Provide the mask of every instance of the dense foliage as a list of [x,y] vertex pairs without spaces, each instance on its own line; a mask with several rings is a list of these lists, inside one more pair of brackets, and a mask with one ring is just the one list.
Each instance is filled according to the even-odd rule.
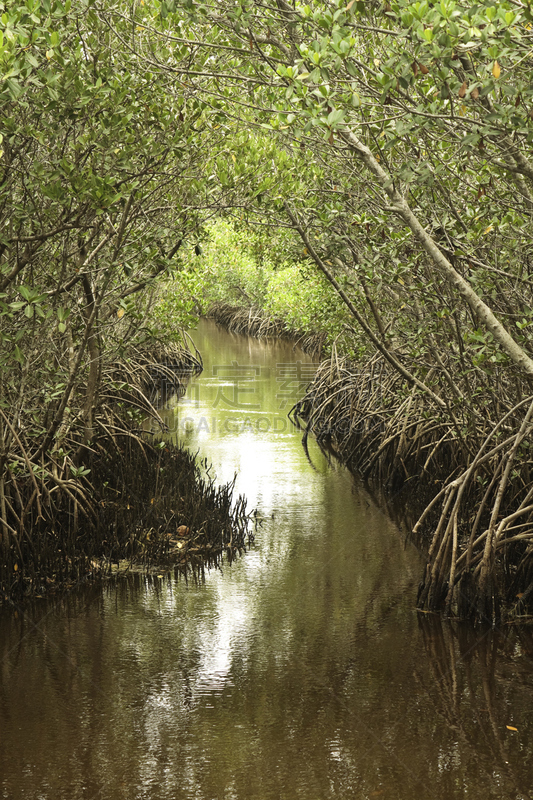
[[177,94],[167,93],[158,75],[137,63],[136,55],[116,46],[114,37],[88,1],[30,0],[25,3],[1,3],[0,61],[3,78],[0,95],[0,383],[0,537],[3,543],[2,588],[9,593],[11,584],[28,588],[25,565],[39,569],[36,536],[42,527],[60,552],[73,557],[78,541],[78,521],[98,525],[90,464],[103,448],[119,449],[117,436],[138,425],[144,414],[155,412],[147,396],[154,374],[148,362],[162,358],[175,366],[191,357],[181,349],[162,347],[143,312],[158,279],[178,268],[181,243],[196,239],[204,216],[210,216],[224,193],[212,180],[210,194],[198,193],[208,147],[217,142],[213,130],[196,131],[201,114],[186,87]]
[[[354,317],[359,334],[404,381],[395,390],[399,402],[387,411],[398,420],[397,440],[421,418],[436,417],[433,459],[453,466],[438,497],[442,501],[421,602],[433,608],[445,603],[448,609],[466,595],[467,613],[495,615],[498,605],[497,583],[530,593],[533,585],[530,523],[529,434],[532,406],[528,398],[533,366],[531,355],[531,283],[529,273],[532,175],[531,11],[519,3],[398,3],[316,2],[310,5],[246,0],[234,3],[166,3],[157,8],[167,35],[211,55],[202,73],[191,77],[198,95],[223,125],[234,115],[277,136],[279,153],[273,170],[252,133],[247,159],[240,148],[235,155],[235,180],[246,174],[248,191],[241,203],[254,224],[268,216],[297,232],[316,267],[327,277]],[[400,412],[409,396],[408,415]]]
[[[495,3],[319,0],[308,5],[284,0],[199,2],[195,0],[83,0],[74,7],[56,0],[29,0],[23,5],[3,4],[2,181],[3,235],[3,452],[10,453],[20,419],[38,454],[62,444],[61,427],[77,385],[83,388],[78,414],[89,442],[102,353],[119,342],[128,315],[137,334],[140,312],[151,300],[132,301],[160,275],[177,269],[184,319],[201,309],[206,275],[217,275],[221,294],[238,286],[242,297],[303,321],[316,317],[335,334],[350,320],[352,342],[345,345],[359,359],[378,360],[399,379],[383,411],[397,421],[396,440],[428,418],[434,419],[434,440],[414,448],[426,464],[428,448],[441,468],[451,465],[435,504],[434,534],[421,604],[456,609],[459,594],[468,594],[467,613],[497,614],[499,584],[533,596],[530,462],[533,298],[530,279],[533,160],[532,12],[517,0]],[[253,229],[253,247],[231,258],[217,250],[216,234],[201,256],[206,222],[230,215],[241,231]],[[302,280],[305,315],[293,313],[294,277]],[[326,281],[334,299],[323,301]],[[260,267],[252,273],[247,252]]]
[[211,315],[220,319],[217,309],[231,307],[237,316],[241,309],[253,309],[267,324],[266,330],[272,335],[278,332],[298,338],[307,333],[321,334],[322,352],[327,352],[333,341],[342,341],[344,351],[355,357],[353,336],[345,329],[350,317],[339,298],[331,292],[330,287],[324,276],[314,270],[307,259],[295,247],[294,237],[283,231],[267,235],[261,230],[231,224],[224,219],[206,227],[201,254],[195,255],[194,248],[190,248],[188,262],[161,287],[150,307],[150,316],[159,336],[169,338],[182,326],[194,325],[197,315]]

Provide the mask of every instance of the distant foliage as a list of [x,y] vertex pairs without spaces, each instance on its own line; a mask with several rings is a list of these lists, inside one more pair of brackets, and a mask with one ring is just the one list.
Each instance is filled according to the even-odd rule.
[[195,257],[193,247],[186,252],[186,262],[161,291],[153,309],[152,318],[159,333],[175,331],[178,326],[193,327],[198,315],[207,313],[211,305],[222,302],[237,306],[255,308],[263,311],[267,317],[283,321],[290,330],[324,333],[329,343],[341,336],[346,350],[353,352],[353,337],[346,337],[345,325],[348,321],[348,315],[339,298],[334,295],[324,277],[315,271],[299,245],[297,254],[294,237],[291,232],[273,233],[271,237],[261,231],[219,220],[208,227],[201,257]]

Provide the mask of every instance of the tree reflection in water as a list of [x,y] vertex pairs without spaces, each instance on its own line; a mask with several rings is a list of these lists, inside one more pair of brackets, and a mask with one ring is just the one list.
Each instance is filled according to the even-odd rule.
[[[529,708],[531,700],[531,675],[533,667],[533,626],[508,626],[497,629],[490,627],[474,627],[470,624],[447,620],[435,615],[419,613],[418,621],[430,671],[418,669],[416,673],[418,685],[429,697],[439,717],[455,735],[463,756],[467,748],[489,780],[500,782],[505,797],[531,797],[531,745],[533,722]],[[525,712],[517,718],[517,708]]]

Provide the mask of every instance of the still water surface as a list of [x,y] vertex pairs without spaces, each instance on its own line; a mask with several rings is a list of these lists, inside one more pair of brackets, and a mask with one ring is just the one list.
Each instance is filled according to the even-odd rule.
[[469,626],[450,626],[435,617],[417,614],[413,604],[421,568],[419,554],[342,467],[330,462],[311,444],[309,462],[286,415],[314,369],[308,358],[285,343],[269,344],[224,333],[210,323],[202,323],[194,338],[206,361],[204,373],[189,386],[187,396],[165,412],[170,434],[209,459],[220,481],[237,477],[236,491],[246,494],[262,521],[253,544],[241,559],[205,574],[205,582],[134,575],[115,586],[93,587],[54,604],[0,613],[0,798],[34,800],[322,800],[328,799],[441,800],[533,797],[533,629],[474,630]]

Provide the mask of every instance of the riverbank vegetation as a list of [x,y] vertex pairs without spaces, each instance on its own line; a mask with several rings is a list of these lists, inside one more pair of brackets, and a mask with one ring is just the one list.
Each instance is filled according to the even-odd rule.
[[328,352],[332,341],[341,336],[346,350],[350,345],[350,336],[343,336],[348,317],[342,302],[332,293],[324,277],[314,272],[305,258],[300,258],[300,252],[289,232],[266,232],[223,220],[219,220],[205,228],[200,254],[196,255],[192,247],[188,264],[161,287],[150,313],[161,335],[166,338],[181,325],[193,325],[198,316],[210,317],[232,332],[252,335],[259,338],[287,338],[297,343],[307,352],[318,357]]
[[[330,432],[330,445],[375,479],[414,485],[422,507],[415,528],[428,539],[428,562],[419,597],[420,608],[491,620],[518,597],[523,611],[533,603],[533,486],[531,478],[532,383],[533,375],[531,262],[533,103],[531,76],[531,11],[516,2],[368,2],[325,0],[307,5],[279,0],[227,2],[82,0],[73,10],[68,2],[31,0],[13,11],[4,3],[3,165],[3,318],[6,332],[3,373],[11,386],[3,435],[11,448],[22,407],[32,421],[24,374],[59,395],[38,410],[58,404],[47,424],[35,423],[31,465],[53,448],[80,374],[81,451],[92,441],[94,400],[105,339],[121,313],[135,331],[148,308],[163,332],[169,319],[153,281],[176,276],[175,303],[185,319],[205,310],[206,301],[256,309],[294,329],[325,335],[332,356],[297,412],[316,431],[341,412],[346,423]],[[224,242],[239,236],[238,257],[220,249],[215,234],[230,219]],[[32,347],[47,336],[54,347],[34,357]],[[32,365],[48,364],[39,379]],[[56,362],[65,366],[55,386]]]
[[[191,131],[199,113],[192,110],[186,120],[175,97],[154,91],[155,77],[136,67],[134,57],[111,46],[108,28],[85,4],[55,2],[1,3],[0,59],[2,64],[0,190],[0,597],[13,597],[46,589],[46,581],[68,582],[95,570],[95,559],[131,555],[151,529],[168,533],[172,517],[168,498],[161,516],[154,515],[163,479],[171,492],[180,480],[196,486],[198,510],[218,503],[227,528],[229,487],[219,494],[209,483],[204,485],[185,456],[163,455],[142,439],[141,424],[147,416],[159,419],[156,407],[163,394],[180,390],[186,374],[202,367],[199,357],[178,332],[162,341],[146,316],[158,280],[175,270],[182,241],[196,232],[203,210],[192,200],[207,141]],[[179,524],[193,526],[191,505]],[[219,546],[219,535],[210,544]]]

